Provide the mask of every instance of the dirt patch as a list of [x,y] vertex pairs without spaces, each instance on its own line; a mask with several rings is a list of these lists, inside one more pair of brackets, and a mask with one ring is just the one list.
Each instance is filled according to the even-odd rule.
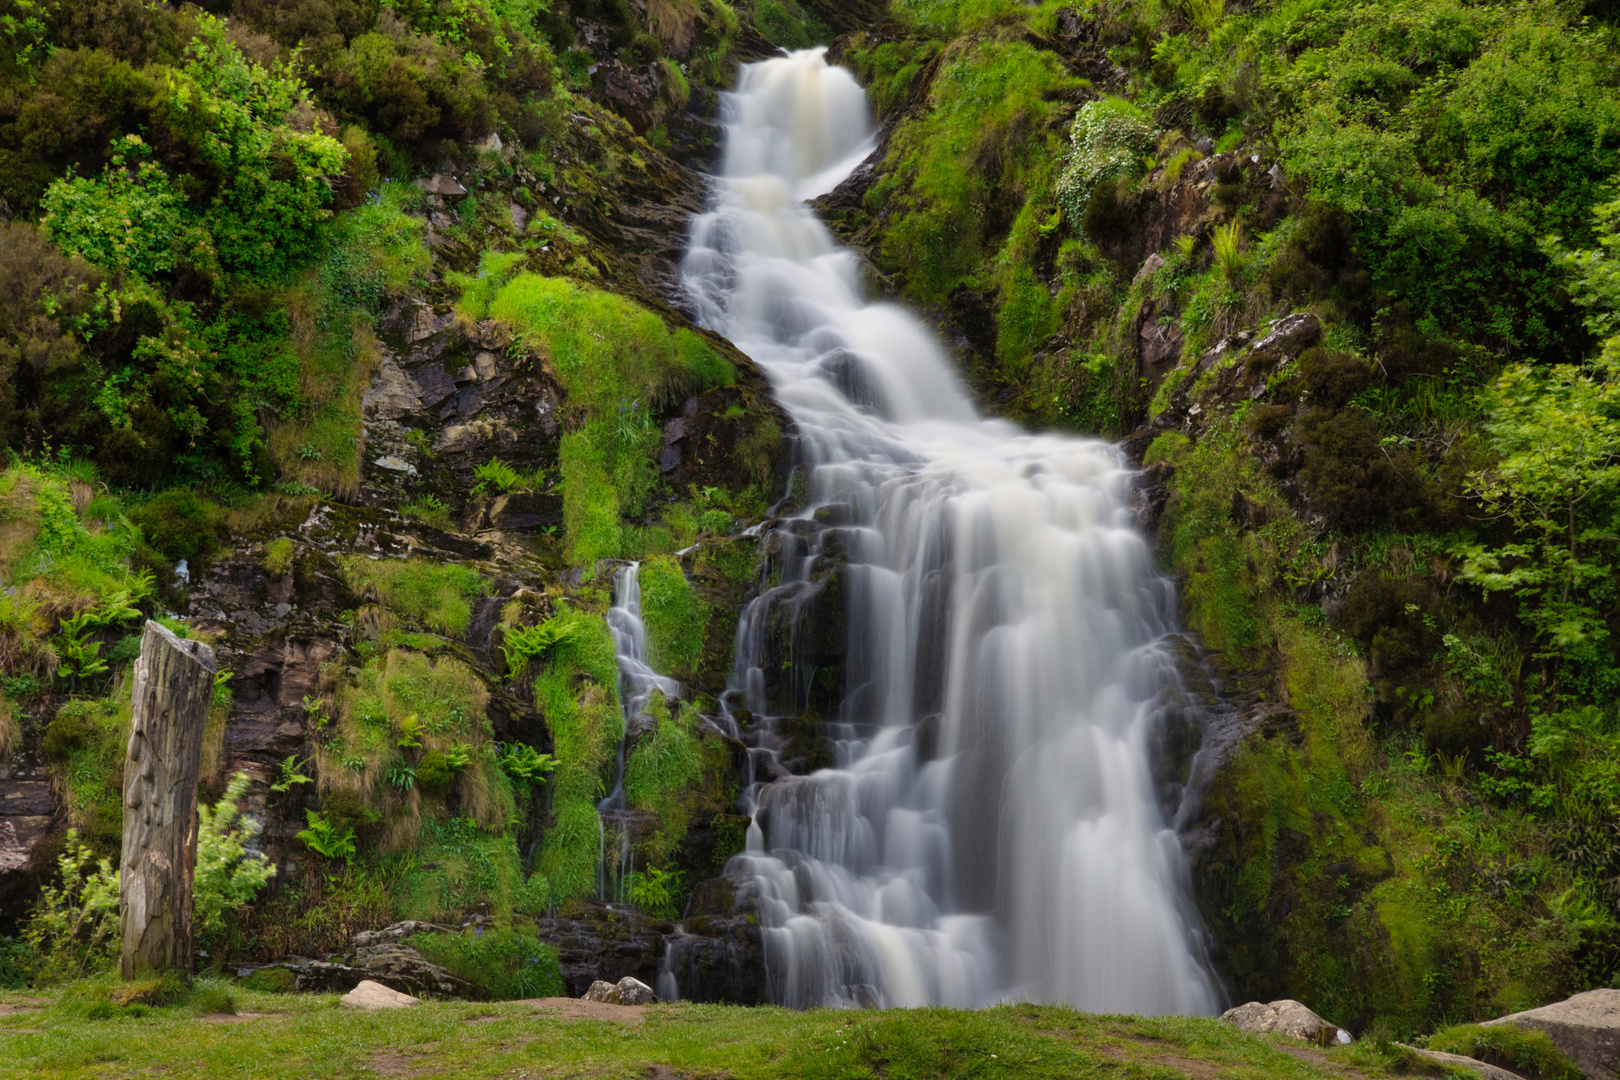
[[0,1003],[0,1016],[5,1016],[40,1011],[44,1004]]
[[239,1013],[217,1013],[209,1014],[200,1018],[199,1023],[211,1025],[225,1025],[245,1022],[278,1014],[266,1012],[243,1012]]
[[427,1061],[427,1056],[419,1054],[407,1054],[391,1051],[380,1051],[367,1056],[365,1063],[368,1068],[379,1075],[391,1077],[415,1077],[428,1075],[434,1071],[432,1067],[421,1064]]
[[552,998],[527,999],[519,1003],[530,1005],[537,1011],[560,1016],[566,1019],[589,1019],[639,1025],[645,1021],[646,1009],[642,1006],[629,1006],[570,998],[556,997]]
[[1331,1059],[1326,1051],[1312,1047],[1300,1045],[1291,1045],[1280,1042],[1272,1042],[1273,1048],[1281,1051],[1295,1058],[1308,1063],[1326,1072],[1339,1075],[1354,1080],[1372,1080],[1371,1075]]

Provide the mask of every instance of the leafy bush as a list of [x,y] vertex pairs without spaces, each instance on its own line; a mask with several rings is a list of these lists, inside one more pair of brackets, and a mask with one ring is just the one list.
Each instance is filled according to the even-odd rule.
[[484,592],[486,582],[476,569],[464,565],[424,559],[390,560],[373,560],[360,556],[349,556],[340,561],[344,579],[358,593],[369,586],[375,588],[384,606],[412,618],[425,627],[449,635],[460,635],[465,631],[471,616],[471,600]]
[[204,559],[218,549],[219,532],[224,520],[224,509],[189,488],[178,488],[163,493],[129,511],[129,519],[141,528],[149,544],[171,561]]
[[119,897],[119,874],[108,859],[95,860],[89,848],[80,842],[77,830],[69,829],[58,861],[59,882],[44,886],[37,907],[23,929],[23,938],[36,957],[33,974],[36,984],[49,985],[86,976],[110,967],[120,947],[118,919]]
[[1530,1080],[1580,1080],[1583,1075],[1578,1066],[1558,1049],[1545,1032],[1508,1023],[1486,1026],[1469,1024],[1450,1027],[1429,1036],[1427,1044],[1430,1049],[1471,1057],[1513,1072]]
[[1152,150],[1157,133],[1140,109],[1121,98],[1103,98],[1087,104],[1077,113],[1071,130],[1071,149],[1066,167],[1054,186],[1058,200],[1071,222],[1078,223],[1084,220],[1092,194],[1099,186],[1117,179],[1136,177],[1144,171],[1143,156]]
[[0,937],[0,990],[15,990],[25,988],[31,984],[36,958],[34,951],[25,938]]
[[352,825],[331,821],[320,811],[306,810],[307,828],[298,832],[295,837],[303,842],[308,849],[323,858],[334,861],[348,861],[356,854],[355,833]]
[[245,772],[238,772],[230,781],[224,794],[212,808],[199,804],[198,817],[197,861],[193,889],[194,907],[193,924],[200,940],[218,935],[227,914],[250,902],[260,889],[275,873],[275,868],[263,853],[251,848],[262,830],[262,823],[251,817],[238,817],[238,804],[250,785],[250,779]]
[[511,1000],[560,995],[563,991],[558,952],[555,947],[542,943],[531,934],[512,927],[490,928],[478,927],[458,934],[433,933],[415,935],[410,943],[430,960],[477,987],[491,1000]]

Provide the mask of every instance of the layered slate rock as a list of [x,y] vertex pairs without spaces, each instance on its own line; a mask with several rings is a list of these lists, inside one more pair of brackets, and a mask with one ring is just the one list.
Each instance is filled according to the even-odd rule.
[[1509,1023],[1546,1032],[1559,1050],[1571,1057],[1589,1080],[1608,1080],[1620,1071],[1620,989],[1598,989],[1575,995],[1561,1002],[1487,1021],[1486,1026]]

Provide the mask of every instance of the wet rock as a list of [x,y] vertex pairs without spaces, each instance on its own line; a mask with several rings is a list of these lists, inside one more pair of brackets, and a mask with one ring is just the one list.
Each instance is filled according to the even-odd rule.
[[440,172],[427,179],[416,181],[417,186],[430,194],[448,197],[462,197],[468,193],[466,188],[461,184],[457,178],[447,173]]
[[1321,339],[1322,329],[1319,319],[1313,313],[1303,312],[1289,315],[1276,321],[1262,338],[1253,345],[1250,354],[1251,363],[1262,359],[1274,362],[1295,357],[1315,344]]
[[674,924],[630,910],[616,908],[596,901],[574,900],[562,905],[555,916],[539,920],[536,928],[539,939],[558,948],[562,976],[569,995],[581,998],[598,979],[614,983],[629,975],[647,984],[656,982],[663,954],[665,937],[675,932]]
[[351,990],[369,981],[408,994],[473,999],[481,996],[476,987],[427,960],[415,949],[397,942],[384,942],[357,948],[350,963],[293,958],[284,964],[270,966],[291,971],[295,977],[295,986],[298,991],[335,992]]
[[1156,252],[1149,255],[1142,264],[1132,281],[1133,286],[1149,278],[1156,272],[1165,265],[1165,260]]
[[351,937],[351,945],[357,949],[383,944],[399,942],[415,934],[436,932],[455,933],[458,929],[424,921],[408,920],[395,923],[381,930],[358,932]]
[[1279,1034],[1320,1045],[1347,1044],[1354,1040],[1348,1031],[1326,1021],[1300,1002],[1290,999],[1281,999],[1268,1004],[1256,1001],[1235,1007],[1222,1014],[1221,1019],[1233,1024],[1243,1031],[1254,1034]]
[[360,983],[342,998],[341,1004],[347,1007],[367,1010],[405,1008],[419,1003],[419,999],[408,994],[399,992],[377,982],[367,980]]
[[1560,1002],[1486,1021],[1487,1025],[1512,1024],[1545,1032],[1560,1050],[1574,1060],[1585,1076],[1594,1080],[1611,1078],[1620,1072],[1620,989],[1598,989],[1578,994]]
[[1398,1042],[1397,1045],[1427,1059],[1443,1065],[1469,1069],[1487,1080],[1524,1080],[1520,1075],[1503,1068],[1466,1056],[1409,1046]]

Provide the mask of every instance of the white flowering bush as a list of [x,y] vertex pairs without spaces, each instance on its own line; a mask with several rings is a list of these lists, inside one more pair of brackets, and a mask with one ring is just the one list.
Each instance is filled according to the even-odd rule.
[[1094,190],[1100,185],[1119,177],[1139,175],[1145,170],[1145,158],[1153,148],[1158,133],[1141,111],[1123,99],[1105,98],[1087,104],[1079,111],[1071,127],[1071,148],[1067,164],[1057,183],[1056,191],[1060,205],[1072,224],[1079,225]]

